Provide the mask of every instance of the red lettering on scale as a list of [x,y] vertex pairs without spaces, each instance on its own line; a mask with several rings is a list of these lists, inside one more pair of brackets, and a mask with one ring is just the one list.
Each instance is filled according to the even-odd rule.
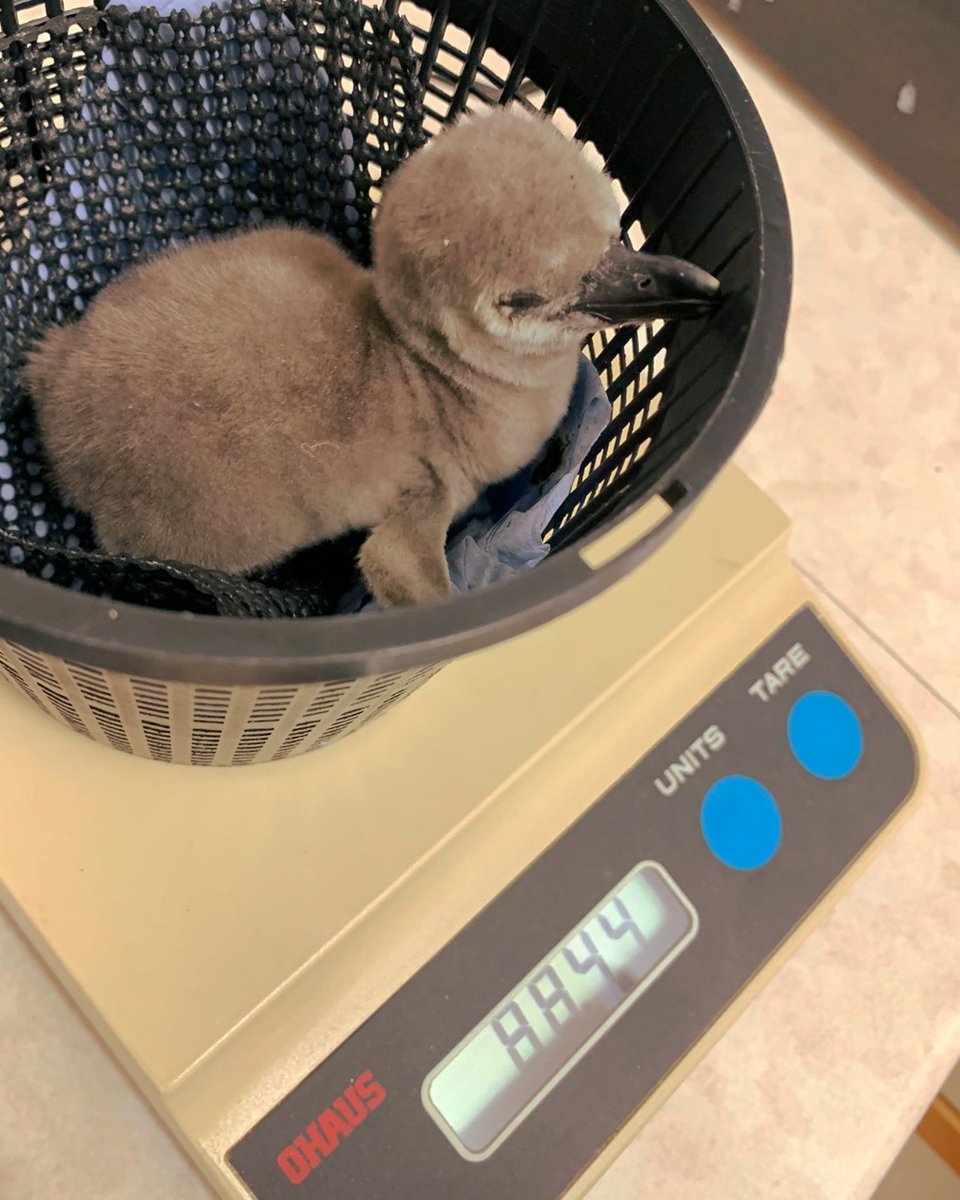
[[368,1110],[372,1112],[382,1104],[386,1097],[386,1093],[383,1087],[374,1079],[372,1071],[366,1071],[356,1079],[356,1090],[360,1097],[366,1104]]
[[375,1079],[372,1071],[366,1070],[288,1145],[277,1155],[277,1165],[290,1183],[296,1185],[303,1183],[337,1148],[342,1140],[350,1136],[385,1100],[387,1093],[381,1084]]
[[335,1100],[332,1106],[348,1123],[353,1128],[357,1127],[365,1118],[367,1114],[367,1108],[360,1100],[357,1094],[355,1085],[351,1085],[342,1096]]
[[296,1185],[300,1184],[307,1178],[311,1171],[309,1163],[302,1153],[291,1144],[281,1152],[277,1160],[279,1166],[290,1182]]
[[307,1128],[306,1132],[295,1138],[292,1144],[306,1159],[311,1170],[316,1169],[324,1157],[332,1152],[333,1148],[318,1126],[318,1122],[312,1122]]

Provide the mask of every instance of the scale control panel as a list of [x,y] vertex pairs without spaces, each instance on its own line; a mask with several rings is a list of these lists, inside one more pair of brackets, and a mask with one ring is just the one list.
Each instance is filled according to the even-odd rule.
[[811,609],[803,609],[763,645],[359,1028],[232,1148],[227,1161],[257,1200],[351,1200],[358,1197],[557,1200],[697,1042],[908,799],[917,783],[916,751],[906,730]]

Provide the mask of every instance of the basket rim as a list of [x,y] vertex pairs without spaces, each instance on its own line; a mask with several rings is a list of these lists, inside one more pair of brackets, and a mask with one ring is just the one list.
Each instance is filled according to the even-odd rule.
[[[758,216],[759,275],[756,304],[740,359],[712,416],[669,473],[598,530],[548,556],[537,568],[492,586],[433,605],[353,615],[258,620],[157,610],[85,594],[30,577],[10,565],[0,565],[0,637],[36,650],[129,675],[222,686],[294,684],[404,671],[451,660],[526,632],[573,609],[625,576],[665,540],[723,467],[755,421],[771,389],[782,354],[792,286],[792,248],[787,200],[772,145],[747,88],[716,38],[685,0],[654,0],[701,61],[724,104],[750,170]],[[671,504],[664,521],[600,567],[590,568],[583,552],[659,494]]]

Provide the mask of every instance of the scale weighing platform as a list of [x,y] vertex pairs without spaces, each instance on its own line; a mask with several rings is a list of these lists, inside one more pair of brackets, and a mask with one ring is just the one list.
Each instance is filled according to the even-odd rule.
[[529,635],[454,664],[381,721],[327,749],[283,764],[218,771],[164,766],[123,757],[60,728],[9,687],[0,692],[6,775],[0,805],[0,898],[175,1132],[218,1194],[231,1200],[345,1200],[359,1197],[553,1200],[583,1196],[851,877],[918,794],[918,749],[902,718],[821,618],[789,562],[786,517],[735,468],[728,468],[680,528],[635,574],[574,613]]

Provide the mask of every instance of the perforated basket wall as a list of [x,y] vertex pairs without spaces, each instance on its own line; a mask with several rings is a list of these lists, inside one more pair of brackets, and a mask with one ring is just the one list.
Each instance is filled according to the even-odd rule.
[[[0,411],[0,544],[8,542],[8,565],[0,567],[0,669],[57,718],[119,749],[175,761],[247,763],[298,752],[350,731],[420,684],[443,661],[532,628],[602,590],[649,554],[725,463],[766,399],[781,352],[789,298],[790,246],[786,207],[773,153],[738,76],[683,0],[385,0],[345,18],[348,0],[272,0],[232,8],[243,34],[210,10],[202,20],[169,17],[162,37],[150,16],[121,17],[120,61],[104,60],[104,28],[93,11],[59,18],[61,0],[0,2],[0,127],[0,264],[5,280]],[[620,198],[625,241],[690,258],[720,277],[725,300],[709,320],[598,335],[586,349],[606,386],[615,413],[546,535],[553,552],[535,571],[437,610],[395,612],[375,618],[320,618],[353,566],[350,543],[305,559],[261,580],[230,580],[180,565],[104,562],[96,558],[82,514],[64,513],[44,487],[42,456],[15,370],[26,331],[77,308],[123,264],[171,239],[282,215],[328,228],[362,259],[379,176],[462,109],[498,102],[522,103],[547,113],[609,170]],[[122,67],[126,87],[147,95],[165,70],[161,98],[192,158],[176,157],[177,187],[152,176],[148,204],[102,185],[103,162],[131,153],[126,116],[101,145],[85,145],[80,195],[65,167],[80,152],[61,139],[68,101],[102,125]],[[656,494],[667,501],[670,516],[649,534],[593,566],[580,552]],[[51,225],[50,236],[62,252],[39,268],[30,220]],[[286,86],[291,55],[316,86]],[[132,141],[158,141],[148,112]],[[323,94],[336,119],[320,119],[310,106]],[[97,206],[96,237],[79,205]],[[171,73],[183,79],[183,94],[169,88]],[[246,130],[245,112],[264,129]]]
[[235,766],[283,759],[329,744],[381,715],[436,674],[439,664],[417,670],[296,687],[203,687],[136,677],[86,666],[0,640],[0,671],[41,709],[75,731],[114,749],[163,762],[211,766]]
[[170,246],[276,220],[309,224],[340,240],[360,261],[368,261],[374,189],[423,138],[422,114],[409,33],[403,21],[350,0],[233,0],[194,16],[112,8],[102,15],[92,8],[26,26],[16,38],[0,44],[0,274],[6,284],[0,303],[0,556],[26,573],[99,596],[170,610],[261,617],[321,615],[334,607],[341,570],[245,580],[183,564],[151,563],[99,553],[85,515],[66,509],[50,485],[21,374],[26,351],[44,327],[77,317],[97,291],[128,266]]

